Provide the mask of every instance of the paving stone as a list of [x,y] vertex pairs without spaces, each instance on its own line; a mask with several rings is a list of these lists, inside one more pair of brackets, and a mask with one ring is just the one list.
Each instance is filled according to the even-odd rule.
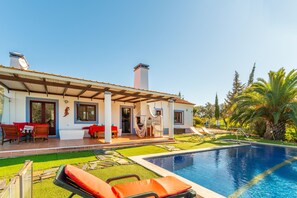
[[101,160],[105,160],[107,158],[103,155],[97,155],[96,158]]
[[113,155],[117,152],[113,151],[108,151],[108,150],[103,153],[106,155]]
[[90,164],[90,169],[93,170],[97,167],[97,163],[94,163]]
[[3,190],[6,186],[6,181],[7,180],[3,179],[1,180],[0,181],[0,190]]
[[121,159],[116,162],[122,165],[130,164],[130,162],[124,159]]
[[82,170],[87,170],[89,167],[88,163],[87,163],[83,165]]
[[115,163],[105,162],[100,162],[99,165],[105,167],[109,167],[115,165]]
[[122,159],[123,158],[113,157],[112,160],[114,161],[118,161]]

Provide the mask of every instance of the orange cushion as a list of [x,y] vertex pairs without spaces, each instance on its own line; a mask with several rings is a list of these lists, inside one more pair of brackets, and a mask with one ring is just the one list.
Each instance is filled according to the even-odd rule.
[[166,191],[167,193],[167,197],[169,195],[173,195],[181,193],[186,191],[191,188],[191,186],[183,182],[175,177],[171,176],[166,176],[166,177],[155,179],[154,180],[162,186]]
[[113,192],[115,193],[118,198],[122,198],[138,194],[146,192],[155,192],[159,197],[163,197],[167,195],[166,190],[156,182],[152,179],[147,179],[149,180],[144,180],[132,182],[128,182],[128,183],[114,185],[112,188]]
[[187,190],[191,188],[191,186],[181,181],[176,178],[171,176],[167,176],[167,177],[155,179],[151,179],[139,181],[131,182],[123,184],[119,184],[112,187],[113,192],[117,195],[118,198],[122,198],[146,192],[155,192],[160,198],[178,194]]
[[111,189],[111,186],[105,182],[98,178],[78,168],[71,165],[66,165],[65,170],[66,175],[79,186],[83,189],[91,194],[96,197],[101,198],[115,198],[115,196]]

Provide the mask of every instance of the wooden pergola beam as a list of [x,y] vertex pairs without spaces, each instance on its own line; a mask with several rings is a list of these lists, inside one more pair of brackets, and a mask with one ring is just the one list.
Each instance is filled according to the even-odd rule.
[[[68,87],[65,87],[63,93],[63,98],[64,98],[68,89]],[[67,85],[70,85],[70,82],[67,82]]]
[[120,93],[116,93],[112,94],[112,97],[119,95],[122,93],[125,93],[126,91],[127,90],[122,90],[120,91],[118,92]]
[[43,78],[45,91],[48,97],[48,89],[46,84],[46,80],[47,79]]
[[[131,99],[130,98],[131,102],[135,103],[136,102],[142,101],[151,100],[148,98],[142,99],[138,97],[137,98]],[[149,94],[144,96],[148,97],[151,97],[153,95],[151,94]],[[140,97],[141,97],[141,96],[140,95]]]
[[104,92],[109,90],[111,88],[105,88],[104,91],[97,92],[97,93],[92,96],[91,95],[91,99],[92,99],[101,94],[101,93],[105,93]]
[[[18,81],[21,82],[24,87],[30,96],[30,90],[26,84],[24,83],[26,82]],[[20,79],[20,78],[17,74],[13,74],[15,78]]]
[[140,93],[141,92],[137,92],[132,95],[134,96],[125,96],[115,99],[115,101],[119,101],[125,98],[132,97],[133,97],[133,98],[126,100],[123,101],[126,102],[132,100],[136,100],[134,99],[139,97],[137,97]]
[[88,90],[89,90],[89,87],[90,89],[92,85],[87,85],[77,96],[78,98]]

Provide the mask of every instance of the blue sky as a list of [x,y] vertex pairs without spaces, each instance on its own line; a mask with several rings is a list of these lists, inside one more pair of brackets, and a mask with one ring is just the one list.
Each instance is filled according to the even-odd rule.
[[268,0],[132,0],[112,0],[108,1],[92,0],[42,0],[0,0],[0,64],[9,65],[8,51],[16,51],[24,54],[30,64],[30,69],[40,71],[130,86],[133,86],[133,67],[141,62],[150,65],[149,78],[150,89],[177,94],[180,90],[186,99],[197,104],[214,103],[216,93],[218,93],[220,104],[224,99],[227,93],[232,87],[232,83],[235,69],[239,72],[241,81],[246,83],[254,62],[256,62],[256,70],[255,77],[262,77],[267,79],[267,73],[271,70],[277,70],[283,66],[287,71],[297,68],[297,1],[291,0],[278,1]]

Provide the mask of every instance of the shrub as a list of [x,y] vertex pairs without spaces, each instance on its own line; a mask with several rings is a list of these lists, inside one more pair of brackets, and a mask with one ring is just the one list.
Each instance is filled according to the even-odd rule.
[[295,126],[287,126],[287,128],[285,136],[285,140],[287,140],[289,142],[297,142],[297,130]]
[[195,127],[197,125],[203,125],[204,124],[203,120],[199,117],[194,117],[193,119]]

